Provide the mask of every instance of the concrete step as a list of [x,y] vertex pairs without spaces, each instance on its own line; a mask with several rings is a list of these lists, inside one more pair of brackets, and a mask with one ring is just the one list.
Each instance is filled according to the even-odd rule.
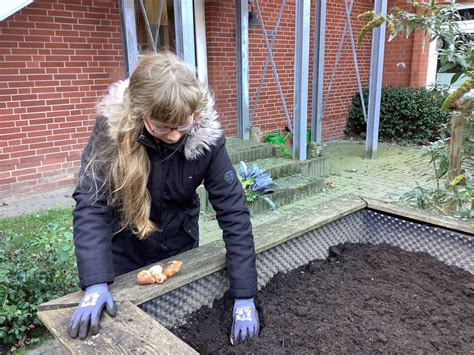
[[[298,174],[316,178],[321,178],[329,175],[329,161],[327,157],[321,157],[301,162],[285,158],[267,158],[246,162],[247,166],[251,167],[252,164],[256,163],[258,167],[267,171],[272,177],[274,181],[278,180],[284,177],[289,177]],[[207,197],[207,193],[203,185],[200,185],[197,191],[199,195],[201,203],[201,209],[204,210],[211,208],[210,204]],[[239,170],[239,164],[234,164],[234,169]]]
[[275,148],[269,144],[250,141],[245,141],[233,138],[228,138],[226,142],[226,148],[232,162],[232,164],[237,164],[241,161],[246,161],[244,162],[253,161],[259,159],[274,157],[275,155]]
[[[323,178],[313,177],[298,173],[296,174],[284,177],[274,180],[275,190],[273,193],[266,194],[265,196],[269,198],[275,203],[277,207],[288,204],[301,199],[308,197],[308,196],[322,191],[324,182]],[[247,205],[252,215],[254,214],[270,210],[270,207],[266,201],[262,198],[258,198],[257,200]]]
[[[250,169],[253,164],[257,164],[259,168],[267,171],[271,175],[273,179],[277,179],[283,177],[295,174],[301,172],[299,162],[291,159],[283,158],[272,157],[268,158],[259,159],[251,161],[244,161]],[[236,171],[239,171],[239,163],[235,163],[234,167]]]
[[[329,175],[329,161],[328,157],[319,157],[302,162],[286,158],[279,158],[278,149],[269,144],[250,141],[245,141],[234,138],[228,138],[226,142],[226,148],[233,164],[235,169],[238,170],[240,161],[244,161],[248,167],[255,163],[258,167],[267,171],[272,177],[277,187],[274,193],[268,196],[279,206],[290,203],[298,199],[314,193],[320,192],[323,187],[323,182],[322,178]],[[259,198],[248,206],[252,214],[270,209],[267,203],[263,198]],[[202,184],[197,191],[200,197],[202,211],[212,208],[208,200],[206,191]]]
[[[329,161],[327,157],[320,157],[301,162],[299,161],[286,158],[281,158],[274,157],[270,158],[259,159],[249,162],[245,161],[249,169],[255,163],[259,168],[267,171],[271,175],[273,179],[277,179],[286,176],[292,175],[298,173],[302,173],[309,176],[318,177],[329,176]],[[239,164],[233,164],[237,172],[239,169]]]

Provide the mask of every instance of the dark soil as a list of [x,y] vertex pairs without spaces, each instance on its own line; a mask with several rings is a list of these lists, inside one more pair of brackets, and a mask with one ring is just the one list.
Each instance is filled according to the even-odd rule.
[[330,257],[326,260],[316,260],[304,266],[287,273],[279,273],[260,291],[256,299],[261,325],[260,337],[247,343],[234,347],[228,341],[231,325],[232,300],[227,296],[214,302],[213,308],[204,307],[192,314],[185,325],[172,331],[200,353],[258,354],[293,353],[451,353],[474,354],[474,276],[465,270],[444,264],[428,254],[408,252],[386,244],[374,245],[348,243],[330,248]]

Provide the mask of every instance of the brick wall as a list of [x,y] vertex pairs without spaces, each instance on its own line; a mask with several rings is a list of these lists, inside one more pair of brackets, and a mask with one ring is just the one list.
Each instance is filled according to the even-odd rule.
[[[349,34],[347,33],[342,49],[341,55],[330,94],[326,112],[323,122],[323,129],[322,134],[323,140],[340,139],[344,137],[344,130],[346,126],[348,111],[351,101],[353,95],[358,92],[357,80],[354,63]],[[330,79],[344,25],[345,17],[345,9],[343,1],[327,1],[327,8],[325,75],[324,82],[326,88]],[[357,49],[358,63],[363,87],[367,87],[369,78],[371,37],[367,36],[361,47]],[[367,0],[355,0],[353,6],[351,18],[355,40],[357,40],[357,36],[365,22],[357,19],[358,15],[373,8],[373,1]],[[325,98],[326,92],[325,89],[323,96]]]
[[123,65],[120,18],[116,0],[37,0],[20,11],[0,22],[0,198],[47,190],[72,183],[79,164],[80,153],[88,139],[94,119],[94,105],[110,83],[123,76]]
[[430,45],[429,40],[426,39],[420,31],[416,31],[413,35],[413,45],[411,53],[412,57],[411,59],[410,76],[410,81],[409,86],[414,87],[422,87],[426,86],[427,78],[427,73],[429,58],[429,53]]
[[[429,44],[428,42],[423,45],[423,37],[419,31],[414,31],[408,39],[403,34],[399,36],[394,40],[385,44],[385,56],[384,61],[383,86],[403,86],[422,87],[426,85],[429,54]],[[406,1],[398,0],[393,0],[388,2],[388,12],[391,8],[398,7],[411,12],[414,10]],[[389,36],[387,33],[387,40]]]
[[[231,136],[237,134],[236,119],[236,64],[235,60],[236,48],[236,39],[235,2],[230,0],[206,1],[206,22],[208,58],[208,73],[209,83],[215,94],[217,108],[226,133]],[[323,124],[323,140],[342,138],[347,116],[347,112],[352,95],[357,91],[357,84],[349,38],[347,35],[328,102],[327,110]],[[295,1],[287,1],[276,39],[273,53],[285,101],[292,120],[293,100]],[[253,125],[260,127],[263,132],[275,129],[283,130],[287,122],[281,100],[271,67],[269,64],[255,115],[253,119]],[[325,89],[328,84],[344,22],[344,6],[342,2],[328,2],[327,8]],[[249,92],[250,96],[249,105],[251,113],[267,52],[261,28],[249,28],[249,63],[250,79]],[[260,1],[264,24],[268,30],[273,30],[276,22],[281,0]],[[370,40],[365,42],[362,48],[358,49],[359,61],[363,84],[367,86],[370,61]],[[372,2],[368,0],[356,0],[352,17],[355,35],[364,24],[356,18],[358,14],[371,8]],[[310,65],[309,101],[311,96],[313,53],[314,7],[311,11]],[[308,105],[308,120],[311,113],[311,101]]]
[[[413,38],[411,37],[407,38],[402,34],[393,41],[385,43],[384,71],[383,72],[383,86],[409,86],[411,74],[411,66],[413,42]],[[388,11],[394,7],[399,7],[405,10],[410,10],[411,7],[403,0],[388,1]],[[387,32],[386,38],[390,37]]]
[[237,131],[236,114],[236,97],[237,93],[236,82],[236,63],[235,58],[236,54],[235,13],[235,2],[230,0],[221,1],[215,0],[205,2],[206,34],[207,50],[208,72],[208,80],[211,91],[212,90],[216,100],[216,108],[219,114],[225,132],[230,135],[235,135]]
[[[0,198],[53,189],[73,182],[79,165],[80,154],[89,136],[94,120],[94,105],[110,83],[122,77],[124,72],[118,5],[116,0],[38,0],[0,23]],[[215,96],[217,109],[227,136],[237,135],[236,104],[236,25],[235,2],[231,0],[207,0],[205,4],[208,59],[208,79]],[[358,90],[350,41],[347,33],[323,122],[323,140],[342,139],[351,98]],[[420,52],[420,38],[405,40],[401,38],[386,46],[384,85],[411,85],[422,86],[426,77],[427,53]],[[293,77],[295,0],[288,0],[278,31],[273,52],[283,93],[291,119],[293,110]],[[287,123],[282,103],[272,71],[269,64],[253,123],[264,132],[275,129],[283,130]],[[327,12],[324,96],[329,82],[344,24],[344,2],[327,2]],[[250,96],[249,104],[251,112],[267,52],[261,28],[249,28]],[[363,86],[367,86],[370,66],[370,35],[357,50]],[[281,0],[260,1],[265,27],[270,31],[275,25]],[[355,0],[352,17],[354,36],[360,31],[365,21],[357,20],[357,15],[372,8],[372,0]],[[311,114],[314,14],[314,7],[311,11],[308,120]],[[389,7],[405,5],[401,0],[389,1]]]

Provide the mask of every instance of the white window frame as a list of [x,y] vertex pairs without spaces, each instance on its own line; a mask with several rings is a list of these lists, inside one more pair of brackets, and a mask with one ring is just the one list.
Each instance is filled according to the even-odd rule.
[[[427,79],[426,86],[429,87],[434,86],[436,82],[437,74],[438,53],[441,45],[441,40],[437,40],[430,43],[429,54],[428,66],[427,71]],[[470,33],[474,33],[474,20],[467,21],[463,21],[459,22],[460,28],[466,32]],[[458,9],[474,8],[474,1],[464,3],[460,4],[457,4]]]

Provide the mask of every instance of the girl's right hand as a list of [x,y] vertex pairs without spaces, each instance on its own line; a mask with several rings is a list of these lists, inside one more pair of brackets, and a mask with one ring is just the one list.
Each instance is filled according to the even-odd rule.
[[71,319],[67,331],[72,338],[76,338],[79,334],[79,339],[84,339],[89,335],[89,329],[92,336],[99,332],[99,325],[100,315],[105,307],[108,314],[113,317],[116,315],[116,307],[112,297],[108,290],[108,287],[106,283],[97,284],[87,287],[85,293]]

